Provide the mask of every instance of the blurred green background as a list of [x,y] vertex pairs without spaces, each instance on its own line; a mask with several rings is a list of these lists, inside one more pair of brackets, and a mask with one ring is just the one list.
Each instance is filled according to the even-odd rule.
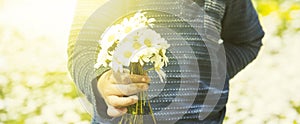
[[[0,0],[0,124],[23,124],[21,123],[36,124],[46,123],[55,124],[65,124],[69,123],[88,124],[90,120],[90,116],[81,105],[76,89],[67,72],[67,57],[66,53],[68,36],[75,10],[76,0]],[[227,106],[227,114],[224,124],[231,124],[300,124],[300,79],[300,41],[300,0],[255,0],[254,3],[259,13],[261,22],[266,33],[261,51],[257,59],[244,70],[237,75],[231,81],[229,102]]]

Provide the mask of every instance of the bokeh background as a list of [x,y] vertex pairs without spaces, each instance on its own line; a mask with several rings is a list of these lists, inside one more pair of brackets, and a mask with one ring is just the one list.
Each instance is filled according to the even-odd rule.
[[[86,124],[90,123],[90,116],[81,105],[74,85],[67,71],[67,44],[69,32],[74,14],[76,4],[77,0],[0,0],[0,124],[40,124],[44,123],[55,124],[67,124],[71,123],[82,124]],[[253,0],[255,6],[258,10],[261,22],[266,33],[263,43],[264,45],[261,50],[257,59],[232,79],[230,85],[230,93],[229,102],[227,106],[227,114],[224,124],[300,124],[300,41],[300,0]]]

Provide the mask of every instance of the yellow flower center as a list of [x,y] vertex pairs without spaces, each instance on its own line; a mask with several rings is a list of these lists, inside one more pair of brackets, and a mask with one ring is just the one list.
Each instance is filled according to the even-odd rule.
[[108,38],[108,42],[114,41],[115,37],[115,35],[110,35]]
[[133,44],[133,48],[136,49],[137,49],[141,48],[142,45],[138,42],[135,41]]
[[130,58],[132,54],[133,53],[129,51],[125,51],[124,54],[124,55],[126,58]]
[[129,33],[132,29],[132,27],[126,27],[125,29],[125,33]]
[[146,39],[145,38],[144,43],[147,47],[151,47],[152,45],[152,43],[150,39]]
[[134,40],[138,40],[139,36],[134,36]]

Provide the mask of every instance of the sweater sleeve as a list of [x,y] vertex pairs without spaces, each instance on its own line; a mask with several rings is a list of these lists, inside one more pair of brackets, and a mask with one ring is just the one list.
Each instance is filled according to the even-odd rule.
[[[110,68],[101,67],[95,70],[94,65],[97,59],[97,52],[99,51],[99,47],[97,41],[90,39],[97,39],[92,35],[80,36],[81,31],[86,22],[89,17],[99,6],[99,5],[103,4],[105,0],[88,0],[90,1],[82,0],[78,0],[72,25],[68,43],[68,69],[74,82],[79,90],[79,93],[82,93],[92,105],[94,112],[94,116],[100,116],[101,120],[104,121],[111,119],[106,115],[106,107],[105,103],[97,90],[97,80],[99,76]],[[101,114],[98,113],[101,111]]]
[[222,23],[222,29],[221,36],[224,41],[224,45],[226,53],[227,63],[227,70],[228,74],[231,78],[248,65],[248,64],[255,59],[262,45],[261,41],[264,35],[264,32],[260,24],[257,13],[252,4],[251,0],[231,0],[227,3],[227,7]]

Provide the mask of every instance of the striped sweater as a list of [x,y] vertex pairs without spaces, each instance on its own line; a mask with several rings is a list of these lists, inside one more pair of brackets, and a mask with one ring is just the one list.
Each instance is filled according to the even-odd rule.
[[[94,122],[111,123],[116,123],[119,118],[111,118],[107,116],[106,111],[107,107],[96,88],[97,78],[110,68],[102,68],[95,70],[93,67],[96,61],[99,48],[97,42],[104,30],[126,12],[139,10],[143,10],[148,12],[146,16],[156,18],[154,30],[160,33],[171,45],[170,50],[166,53],[170,60],[169,66],[164,68],[167,75],[166,82],[159,82],[156,74],[150,72],[149,75],[152,80],[149,91],[150,100],[158,122],[163,123],[221,123],[225,114],[225,106],[227,102],[228,94],[228,80],[234,76],[255,58],[262,44],[261,43],[264,33],[258,19],[257,14],[250,0],[196,0],[188,2],[188,0],[141,0],[136,3],[132,3],[133,0],[111,0],[104,6],[100,7],[105,2],[102,0],[79,0],[74,19],[69,39],[68,50],[69,59],[68,66],[71,75],[77,86],[93,106],[94,113]],[[218,77],[212,76],[214,63],[218,63],[224,65],[226,78],[220,84],[225,85],[220,89],[213,86],[211,81]],[[214,49],[213,45],[217,44],[221,39],[225,42],[219,46],[224,46],[224,56],[226,56],[226,61],[212,56],[209,51]],[[205,104],[206,101],[216,101],[216,105]],[[201,113],[208,113],[204,120],[200,119]],[[210,95],[219,95],[219,97],[205,97]],[[171,29],[171,31],[160,30],[163,28]]]

